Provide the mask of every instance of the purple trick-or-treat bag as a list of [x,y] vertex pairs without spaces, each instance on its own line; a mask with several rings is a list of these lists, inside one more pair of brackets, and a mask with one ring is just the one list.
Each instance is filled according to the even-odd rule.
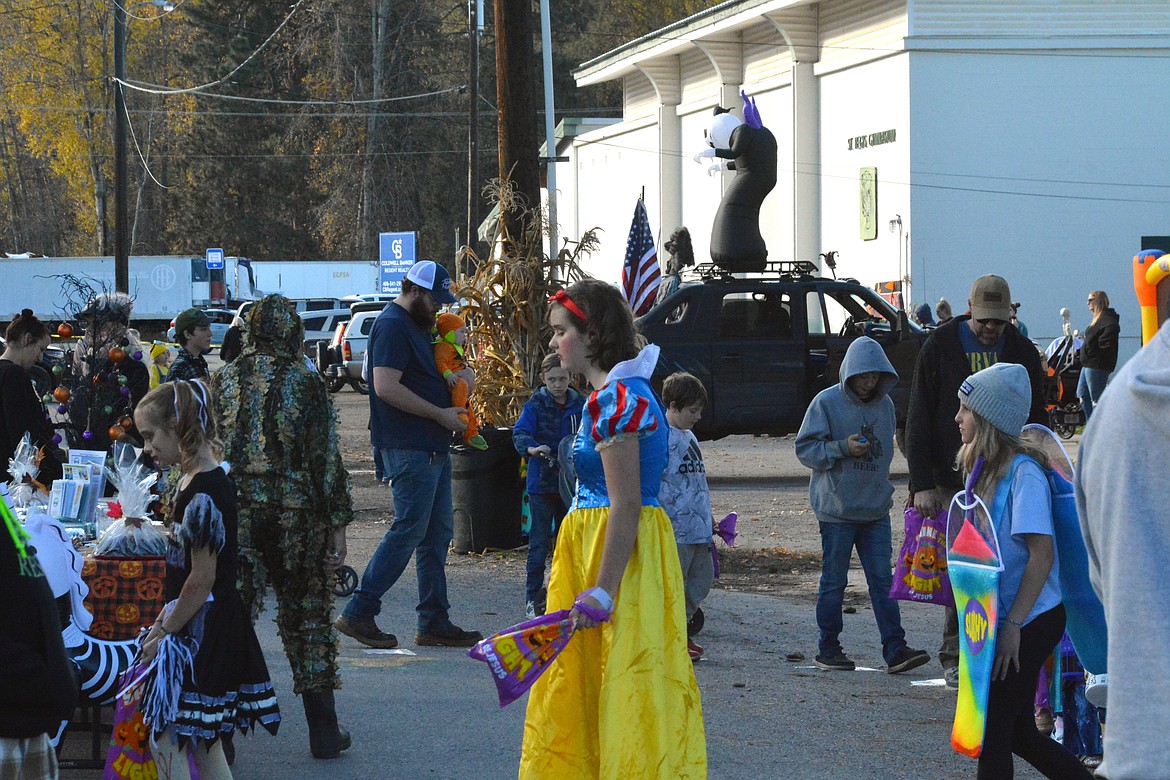
[[947,511],[943,509],[934,518],[923,518],[913,506],[905,510],[905,539],[896,563],[890,597],[896,599],[949,606],[955,606],[947,569],[946,540]]
[[570,619],[570,610],[560,610],[523,622],[480,641],[467,652],[470,657],[487,663],[496,683],[501,707],[505,707],[524,693],[546,669],[571,639],[573,631]]

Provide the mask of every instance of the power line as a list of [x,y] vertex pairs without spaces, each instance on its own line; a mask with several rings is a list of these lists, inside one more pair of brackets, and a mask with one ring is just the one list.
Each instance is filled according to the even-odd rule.
[[115,78],[111,80],[123,86],[154,94],[188,94],[225,84],[236,74],[263,51],[287,24],[305,0],[297,0],[283,20],[262,43],[230,72],[216,81],[194,87],[184,88],[170,88],[159,85],[145,85],[154,88],[154,90],[141,87],[122,79]]

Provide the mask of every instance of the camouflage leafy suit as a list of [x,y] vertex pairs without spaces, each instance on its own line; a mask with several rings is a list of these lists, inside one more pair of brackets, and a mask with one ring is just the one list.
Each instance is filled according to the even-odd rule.
[[293,673],[295,694],[340,688],[331,615],[333,595],[323,563],[333,532],[351,523],[352,509],[347,476],[339,451],[336,414],[321,377],[306,366],[302,358],[303,325],[291,302],[279,295],[269,295],[250,310],[244,349],[238,358],[223,367],[212,379],[222,440],[239,496],[239,538],[242,559],[238,587],[255,621],[262,609],[267,582],[272,584],[277,598],[277,624]]

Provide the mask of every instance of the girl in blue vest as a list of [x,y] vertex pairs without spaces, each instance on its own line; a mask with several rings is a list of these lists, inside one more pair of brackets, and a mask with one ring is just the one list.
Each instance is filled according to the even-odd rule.
[[[1020,756],[1047,777],[1090,780],[1092,776],[1065,747],[1038,732],[1034,721],[1033,702],[1040,668],[1053,651],[1065,630],[1065,613],[1058,581],[1058,565],[1055,552],[1051,491],[1044,469],[1049,466],[1046,456],[1019,439],[1028,417],[1032,396],[1028,371],[1019,364],[998,363],[967,378],[959,390],[960,409],[956,417],[963,443],[957,455],[957,465],[969,474],[980,457],[986,462],[974,490],[988,507],[1004,506],[993,518],[1004,568],[998,586],[999,617],[984,739],[978,765],[979,780],[1001,780],[1013,778],[1013,753]],[[1024,456],[1014,470],[1013,465],[1019,456]]]

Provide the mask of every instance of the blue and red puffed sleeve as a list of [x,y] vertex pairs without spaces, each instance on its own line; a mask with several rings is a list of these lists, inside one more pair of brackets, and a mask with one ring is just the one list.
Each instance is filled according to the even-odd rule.
[[648,398],[638,394],[621,381],[614,381],[589,396],[587,410],[590,423],[588,434],[595,448],[600,449],[607,445],[633,436],[645,438],[656,432],[661,423],[655,410],[657,406]]

